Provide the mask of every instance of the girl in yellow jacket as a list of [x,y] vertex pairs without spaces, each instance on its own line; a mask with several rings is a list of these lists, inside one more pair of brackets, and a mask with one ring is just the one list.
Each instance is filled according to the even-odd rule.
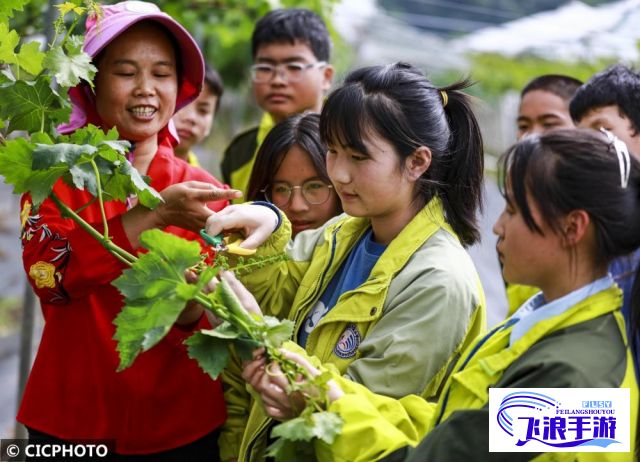
[[[542,291],[524,305],[510,318],[486,335],[479,336],[462,354],[449,377],[437,403],[427,403],[415,395],[396,400],[381,396],[336,375],[332,384],[330,411],[340,414],[345,423],[341,434],[332,446],[316,442],[316,452],[321,460],[360,461],[386,460],[431,461],[633,461],[638,412],[638,386],[621,311],[621,292],[607,271],[608,262],[618,256],[628,254],[640,245],[640,163],[629,154],[623,142],[594,131],[563,130],[523,140],[508,151],[502,161],[506,170],[504,190],[507,206],[494,227],[505,278],[508,282],[538,286]],[[543,388],[628,388],[630,392],[630,452],[488,453],[489,425],[488,392],[492,387]],[[263,359],[259,358],[247,366],[249,381],[265,379],[275,387],[283,387],[282,377],[264,375]],[[640,283],[636,277],[634,289],[634,319],[640,312]],[[301,356],[291,355],[315,374],[318,370]],[[272,409],[284,407],[274,402],[275,394],[265,395]]]
[[[320,135],[328,146],[327,171],[346,213],[319,229],[300,232],[287,249],[289,260],[252,273],[242,279],[265,313],[295,321],[294,340],[324,364],[331,364],[343,376],[376,392],[397,398],[412,394],[435,400],[456,357],[484,327],[484,298],[477,273],[464,247],[478,240],[475,216],[480,203],[483,162],[482,143],[479,128],[461,83],[442,89],[435,87],[419,70],[404,63],[360,69],[348,76],[343,86],[329,96],[320,115]],[[262,460],[272,422],[259,404],[249,405],[245,382],[230,368],[225,374],[229,420],[221,441],[224,459],[239,455],[241,460]],[[258,247],[258,253],[281,252],[290,241],[290,223],[271,203],[266,207],[254,204],[230,207],[207,222],[209,234],[228,229],[245,230],[244,247]],[[263,383],[250,383],[257,392],[263,392]]]

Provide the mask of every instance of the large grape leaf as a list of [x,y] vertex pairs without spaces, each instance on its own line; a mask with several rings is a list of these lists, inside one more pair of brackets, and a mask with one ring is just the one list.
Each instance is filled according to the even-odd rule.
[[8,131],[21,130],[31,133],[42,131],[51,131],[57,125],[67,120],[70,113],[70,104],[51,88],[50,78],[41,74],[35,81],[31,82],[20,80],[0,85],[0,99],[2,103],[0,107],[0,119],[9,120]]
[[251,339],[245,334],[239,331],[235,326],[230,323],[225,321],[214,329],[208,330],[201,330],[190,337],[185,342],[188,346],[188,353],[191,358],[197,361],[200,367],[215,380],[227,365],[229,356],[229,344],[233,343],[241,359],[246,360],[250,360],[252,356],[251,352],[260,346],[259,343]]
[[96,164],[100,177],[104,200],[118,200],[123,202],[131,195],[137,195],[140,203],[150,208],[155,207],[162,200],[160,195],[148,185],[138,171],[133,168],[124,155],[130,145],[127,141],[117,140],[118,135],[117,130],[113,129],[106,133],[98,127],[91,125],[75,131],[72,135],[59,137],[56,144],[37,144],[34,149],[32,166],[33,170],[47,170],[53,167],[64,168],[63,180],[79,189],[88,190],[92,195],[97,196],[97,179],[92,162]]
[[229,353],[228,346],[229,340],[208,334],[216,333],[216,329],[212,330],[202,330],[195,333],[184,342],[188,347],[188,356],[196,360],[201,368],[214,380],[218,378],[219,374],[223,371],[227,364],[229,359]]
[[67,170],[65,166],[53,166],[45,170],[32,170],[32,154],[35,146],[28,141],[22,138],[7,141],[4,145],[0,145],[0,175],[4,176],[5,182],[14,186],[14,193],[18,194],[30,192],[35,207],[37,208],[41,203],[50,193],[55,183]]
[[42,69],[42,64],[45,54],[39,50],[40,44],[37,42],[31,42],[21,45],[19,52],[17,50],[20,40],[18,33],[14,30],[9,30],[6,24],[0,23],[0,62],[17,65],[32,75],[37,75]]
[[120,364],[118,370],[123,370],[131,365],[139,353],[148,350],[160,341],[169,331],[188,301],[194,297],[213,276],[217,270],[210,267],[202,273],[197,284],[188,284],[185,278],[185,271],[200,261],[200,245],[196,242],[186,240],[159,230],[155,229],[143,232],[140,236],[140,244],[149,251],[141,255],[135,263],[113,282],[125,299],[125,305],[114,321],[116,328],[114,338],[118,343],[117,349],[120,356]]
[[66,87],[72,87],[78,85],[82,79],[93,87],[93,78],[97,70],[93,64],[90,56],[81,50],[83,37],[77,36],[71,36],[65,44],[65,50],[59,47],[55,47],[47,52],[46,56],[42,62],[43,66],[52,71],[59,85]]

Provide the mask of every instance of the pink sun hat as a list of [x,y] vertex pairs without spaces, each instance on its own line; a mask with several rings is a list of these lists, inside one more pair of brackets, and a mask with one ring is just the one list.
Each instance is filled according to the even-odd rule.
[[[101,7],[103,13],[102,17],[89,16],[86,22],[86,30],[83,50],[89,55],[94,58],[116,38],[126,30],[138,22],[148,20],[154,21],[164,26],[175,39],[179,48],[181,62],[180,81],[176,103],[176,112],[197,98],[202,88],[205,70],[203,56],[197,44],[188,31],[175,20],[152,3],[134,0],[130,0],[110,5],[105,5]],[[93,91],[85,83],[71,89],[69,93],[73,108],[69,123],[59,126],[58,130],[62,133],[68,133],[89,123],[99,123],[96,117]]]

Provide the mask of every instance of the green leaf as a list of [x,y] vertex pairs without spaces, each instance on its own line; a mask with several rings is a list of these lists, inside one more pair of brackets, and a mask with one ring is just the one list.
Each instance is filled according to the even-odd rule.
[[206,335],[223,339],[235,339],[239,337],[242,333],[235,326],[225,320],[224,322],[215,328],[214,329],[206,330],[203,329],[201,332]]
[[315,438],[319,438],[329,444],[333,443],[339,434],[343,424],[343,420],[338,414],[331,412],[324,411],[322,412],[315,412],[308,417],[298,417],[278,425],[273,428],[272,433],[272,437],[279,437],[293,441],[311,441]]
[[0,3],[0,22],[6,22],[9,18],[13,17],[13,10],[23,11],[23,7],[31,0],[2,0]]
[[139,202],[146,207],[152,209],[154,208],[163,201],[159,193],[149,185],[135,168],[127,161],[126,161],[119,166],[118,171],[119,174],[124,175],[130,178],[131,184],[130,190],[137,195]]
[[269,316],[265,316],[264,319],[266,327],[263,334],[263,337],[265,344],[273,348],[278,348],[285,342],[291,338],[295,324],[291,320],[283,319],[285,320],[280,320],[274,317]]
[[215,380],[227,365],[229,358],[229,353],[227,341],[223,339],[206,334],[213,331],[204,331],[204,330],[191,335],[185,342],[188,347],[188,356],[196,360],[201,368]]
[[81,155],[86,154],[91,155],[97,151],[96,147],[89,145],[79,145],[66,143],[48,144],[37,144],[33,152],[33,163],[32,168],[35,170],[44,170],[54,166],[61,165],[74,166]]
[[82,51],[82,38],[78,36],[74,36],[69,38],[65,45],[66,53],[59,47],[55,47],[47,52],[42,65],[53,73],[59,85],[66,87],[73,87],[79,84],[83,80],[88,83],[93,87],[93,78],[98,69],[92,64],[92,60],[90,56]]
[[[197,242],[189,241],[159,230],[155,229],[143,232],[140,236],[140,244],[149,251],[141,255],[136,262],[112,283],[125,296],[125,305],[114,321],[116,328],[114,338],[118,343],[117,347],[120,357],[119,371],[130,366],[140,352],[148,350],[159,342],[170,330],[193,293],[185,279],[184,272],[200,261],[200,247]],[[200,287],[208,282],[203,280],[196,287]]]
[[340,433],[343,423],[342,418],[336,413],[324,411],[326,412],[319,412],[313,413],[311,417],[313,421],[313,433],[316,438],[320,439],[328,444],[332,444]]
[[55,166],[45,170],[32,170],[32,153],[34,146],[24,139],[20,138],[8,141],[4,145],[0,145],[0,175],[4,176],[5,182],[14,186],[14,193],[18,194],[30,192],[35,207],[37,208],[41,203],[51,192],[55,183],[66,171],[66,167],[62,166]]
[[31,133],[51,130],[58,124],[68,120],[70,109],[69,103],[63,99],[51,87],[49,78],[41,74],[35,82],[18,81],[4,84],[0,86],[0,99],[3,103],[0,107],[0,118],[9,121],[8,133],[15,130],[23,130]]
[[282,423],[274,427],[271,433],[272,437],[280,437],[292,441],[311,441],[314,437],[314,423],[311,419],[303,417],[298,417]]
[[15,64],[33,75],[39,74],[42,69],[42,64],[45,54],[39,50],[40,44],[37,42],[30,42],[22,45],[19,52],[16,52],[20,39],[16,31],[8,29],[7,25],[0,23],[0,61],[9,64]]

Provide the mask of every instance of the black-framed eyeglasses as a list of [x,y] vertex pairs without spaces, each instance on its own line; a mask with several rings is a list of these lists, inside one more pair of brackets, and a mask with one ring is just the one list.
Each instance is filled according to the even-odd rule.
[[274,78],[276,71],[286,82],[295,82],[300,80],[306,71],[313,68],[317,68],[325,66],[327,63],[323,61],[313,63],[295,62],[280,63],[275,65],[267,63],[259,63],[251,66],[251,77],[254,83],[266,83],[270,81]]
[[324,203],[330,198],[333,185],[328,184],[320,180],[309,180],[300,185],[293,186],[286,182],[275,182],[261,190],[267,200],[280,207],[286,206],[290,203],[294,189],[300,189],[304,200],[310,205],[319,205]]

